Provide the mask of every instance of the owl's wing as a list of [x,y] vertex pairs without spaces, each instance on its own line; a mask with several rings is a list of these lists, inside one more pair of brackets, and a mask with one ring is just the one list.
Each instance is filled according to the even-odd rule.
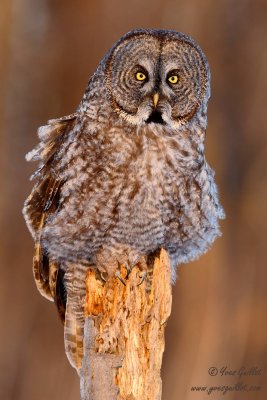
[[35,242],[33,265],[34,278],[38,289],[43,296],[56,303],[60,317],[64,322],[65,315],[66,299],[63,282],[64,272],[60,267],[59,262],[51,261],[42,246],[41,241],[42,231],[49,216],[57,212],[60,201],[60,190],[63,182],[59,177],[57,166],[57,155],[66,136],[73,128],[77,115],[76,113],[65,117],[48,121],[48,124],[39,128],[38,133],[40,140],[39,145],[25,157],[29,161],[40,160],[39,168],[33,176],[37,181],[30,195],[26,200],[23,211],[26,222]]
[[84,267],[75,265],[68,265],[67,272],[62,269],[59,263],[49,259],[49,257],[42,245],[42,231],[48,218],[55,213],[56,213],[60,206],[60,193],[63,182],[61,178],[58,164],[58,160],[63,156],[59,154],[62,142],[66,143],[67,135],[70,139],[69,135],[74,129],[77,114],[73,114],[66,117],[49,121],[47,125],[39,128],[38,133],[40,140],[40,144],[31,152],[27,156],[27,160],[40,160],[39,170],[32,176],[38,180],[25,203],[23,212],[29,229],[31,232],[35,242],[35,246],[33,262],[33,269],[35,281],[38,289],[43,296],[50,300],[55,302],[61,319],[64,323],[64,333],[66,354],[72,366],[79,372],[81,367],[83,352],[84,302],[86,292],[85,283],[86,270]]

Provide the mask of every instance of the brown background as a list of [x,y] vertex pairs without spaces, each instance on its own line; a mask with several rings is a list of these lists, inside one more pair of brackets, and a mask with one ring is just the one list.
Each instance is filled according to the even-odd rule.
[[125,32],[136,27],[171,28],[192,35],[202,46],[210,63],[212,74],[212,97],[209,104],[209,121],[206,147],[208,160],[215,169],[222,202],[228,217],[222,224],[223,237],[218,240],[210,252],[196,262],[180,267],[178,279],[173,289],[173,310],[168,325],[162,374],[163,378],[163,400],[226,399],[267,399],[266,370],[259,376],[241,378],[244,383],[263,386],[259,393],[231,392],[224,396],[220,393],[210,395],[189,391],[192,385],[230,385],[238,381],[236,377],[210,377],[207,368],[227,366],[233,370],[243,366],[265,368],[267,357],[267,285],[266,250],[267,148],[266,129],[267,107],[267,2],[262,0],[150,0],[146,1],[106,0],[87,0],[0,0],[0,14],[1,55],[0,60],[0,118],[1,140],[0,146],[1,206],[1,278],[0,283],[1,317],[0,341],[1,345],[1,399],[16,400],[73,400],[79,398],[78,380],[75,371],[69,366],[64,353],[62,328],[53,305],[41,297],[37,291],[32,277],[31,264],[33,244],[21,214],[22,203],[33,185],[27,179],[36,166],[24,162],[24,154],[37,143],[36,129],[48,119],[72,113],[80,100],[89,77],[108,48]]

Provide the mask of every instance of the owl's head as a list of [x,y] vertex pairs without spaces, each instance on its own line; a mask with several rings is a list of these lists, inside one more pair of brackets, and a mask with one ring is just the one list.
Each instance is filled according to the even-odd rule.
[[122,37],[112,48],[105,59],[105,83],[112,109],[121,117],[133,125],[158,124],[174,127],[179,127],[188,123],[199,113],[205,113],[210,91],[210,76],[208,63],[205,56],[199,46],[188,36],[174,31],[160,30],[134,30]]

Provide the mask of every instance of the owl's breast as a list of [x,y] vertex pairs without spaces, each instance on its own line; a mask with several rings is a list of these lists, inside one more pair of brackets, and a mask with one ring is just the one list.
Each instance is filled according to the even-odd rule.
[[101,249],[121,244],[131,247],[141,253],[148,253],[160,247],[179,247],[186,238],[192,242],[205,227],[201,226],[202,222],[200,186],[192,176],[190,169],[186,172],[185,163],[177,149],[161,139],[139,138],[135,141],[126,138],[123,142],[114,135],[110,145],[100,152],[98,147],[92,149],[69,166],[68,178],[62,188],[61,195],[61,203],[58,212],[48,221],[43,234],[43,238],[50,253],[57,257],[74,261],[91,259]]
[[150,136],[137,137],[135,142],[133,142],[128,154],[124,152],[118,154],[109,181],[116,184],[109,193],[113,200],[114,209],[113,222],[109,233],[113,239],[119,242],[127,241],[128,244],[142,251],[151,251],[165,245],[172,235],[177,235],[180,215],[180,190],[185,184],[185,173],[180,161],[181,155],[175,146],[170,146],[169,139],[148,135]]

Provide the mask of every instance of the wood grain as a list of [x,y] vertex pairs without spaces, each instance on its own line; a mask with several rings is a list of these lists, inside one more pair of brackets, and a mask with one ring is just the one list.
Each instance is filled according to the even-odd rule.
[[81,375],[81,396],[82,400],[116,399],[121,400],[161,400],[162,384],[160,373],[165,342],[164,337],[165,326],[171,311],[172,298],[170,280],[170,264],[168,256],[162,249],[160,255],[154,259],[153,272],[150,279],[146,279],[140,286],[141,268],[137,265],[126,280],[126,269],[121,266],[121,275],[125,282],[125,287],[116,276],[105,282],[101,281],[96,275],[95,270],[90,270],[86,278],[87,294],[85,310],[86,316],[83,365]]

